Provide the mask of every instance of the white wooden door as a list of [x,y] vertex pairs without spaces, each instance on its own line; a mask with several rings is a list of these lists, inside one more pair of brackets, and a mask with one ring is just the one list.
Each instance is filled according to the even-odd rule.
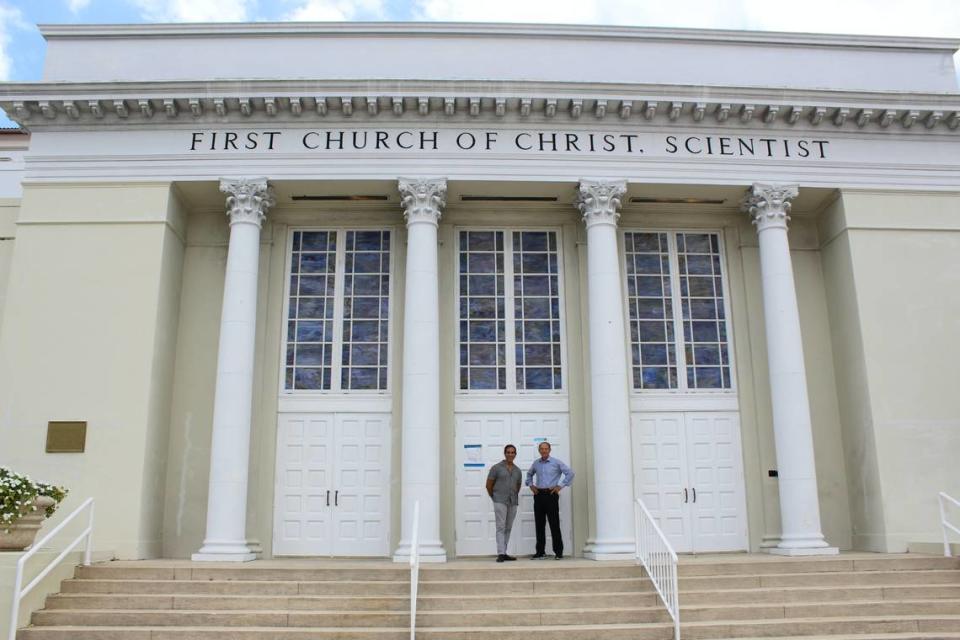
[[274,541],[274,555],[335,556],[389,556],[389,497],[390,431],[389,414],[281,414],[278,425],[277,472]]
[[739,550],[747,548],[746,514],[738,419],[737,413],[688,413],[685,419],[690,492],[691,529],[695,552],[705,552]]
[[332,456],[334,427],[332,414],[280,414],[278,425],[274,538],[273,542],[274,554],[291,555],[332,555],[331,526],[333,514],[328,503],[332,504],[333,483]]
[[747,548],[747,528],[739,429],[739,417],[737,412],[667,412],[663,413],[640,413],[632,415],[635,488],[677,552],[710,552],[742,550]]
[[[491,501],[485,491],[486,478],[490,467],[503,459],[503,449],[506,444],[514,444],[518,450],[516,462],[524,474],[538,456],[537,445],[544,440],[551,442],[553,455],[570,464],[568,414],[457,414],[456,419],[456,519],[456,552],[457,556],[480,555],[492,555],[496,553],[495,520]],[[524,486],[520,495],[520,508],[514,523],[508,553],[515,555],[533,554],[535,547],[535,529],[532,494]],[[573,548],[570,492],[566,490],[561,494],[560,505],[561,530],[567,554],[572,553]],[[550,533],[547,526],[547,551],[551,549]]]
[[684,413],[645,413],[632,415],[632,437],[635,483],[635,494],[641,498],[676,551],[687,552],[692,549],[691,530],[687,476]]

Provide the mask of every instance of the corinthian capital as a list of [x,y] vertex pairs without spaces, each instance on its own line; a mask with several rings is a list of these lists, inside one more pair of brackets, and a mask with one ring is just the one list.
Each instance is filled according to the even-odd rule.
[[626,180],[588,180],[584,179],[579,182],[575,205],[582,215],[584,222],[588,228],[595,224],[609,224],[616,225],[620,215],[621,199],[626,191]]
[[401,204],[404,209],[404,215],[408,226],[420,222],[437,224],[442,214],[442,209],[445,205],[447,185],[445,178],[399,178],[398,187],[401,197]]
[[221,179],[219,188],[221,192],[226,193],[226,206],[231,225],[239,223],[256,224],[259,228],[266,216],[267,211],[275,202],[274,194],[266,178]]
[[741,209],[749,214],[753,223],[757,228],[758,232],[768,228],[781,227],[785,229],[790,218],[791,200],[798,195],[798,186],[754,183],[741,204]]

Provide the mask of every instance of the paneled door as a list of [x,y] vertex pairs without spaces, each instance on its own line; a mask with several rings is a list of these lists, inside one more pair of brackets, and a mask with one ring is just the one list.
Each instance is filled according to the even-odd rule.
[[389,555],[390,414],[339,414],[280,414],[278,429],[274,540],[274,555],[333,556],[385,556]]
[[[544,440],[551,442],[552,453],[570,465],[568,414],[499,413],[495,414],[457,414],[456,419],[456,555],[496,555],[495,520],[491,501],[485,490],[486,477],[490,467],[503,459],[503,447],[510,442],[518,448],[516,463],[524,474],[538,456],[537,447]],[[508,553],[515,555],[532,554],[535,550],[535,528],[532,493],[524,487],[520,494],[520,508],[514,523]],[[561,528],[566,554],[573,555],[571,496],[568,489],[561,492],[560,507]],[[551,549],[550,533],[547,526],[547,552]]]
[[662,413],[637,413],[632,416],[632,435],[636,494],[642,499],[677,552],[713,552],[742,550],[747,548],[747,529],[738,412],[666,412]]

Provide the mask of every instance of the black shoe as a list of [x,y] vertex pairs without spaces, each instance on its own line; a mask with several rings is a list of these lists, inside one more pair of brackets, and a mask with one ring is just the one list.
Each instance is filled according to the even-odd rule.
[[559,560],[558,561],[563,559],[563,555],[561,554],[556,554],[555,556],[555,560]]
[[530,558],[533,560],[541,560],[546,558],[545,554],[543,553],[537,553],[539,554],[535,554]]
[[505,561],[516,561],[517,559],[518,558],[508,555],[505,554],[503,557]]
[[500,563],[504,562],[507,558],[507,556],[501,554],[497,556],[496,561],[496,562]]

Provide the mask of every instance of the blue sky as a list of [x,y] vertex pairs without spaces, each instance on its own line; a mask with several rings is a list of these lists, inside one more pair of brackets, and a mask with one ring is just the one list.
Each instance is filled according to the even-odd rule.
[[[772,2],[768,0],[0,0],[0,81],[40,81],[45,44],[35,25],[46,23],[120,23],[248,21],[338,21],[342,20],[534,22],[704,28],[939,37],[960,38],[960,0],[802,0],[798,2]],[[0,127],[10,125],[0,110]]]

